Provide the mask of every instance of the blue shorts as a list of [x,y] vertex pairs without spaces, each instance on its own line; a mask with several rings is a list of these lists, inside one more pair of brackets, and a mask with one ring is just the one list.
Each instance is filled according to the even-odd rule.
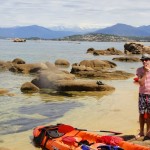
[[138,104],[139,108],[139,113],[141,114],[145,114],[143,113],[147,111],[150,115],[150,94],[140,94],[139,92],[139,100]]

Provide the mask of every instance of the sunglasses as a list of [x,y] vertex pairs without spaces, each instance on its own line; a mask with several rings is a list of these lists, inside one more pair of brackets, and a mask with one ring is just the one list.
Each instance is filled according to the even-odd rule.
[[144,62],[145,61],[149,61],[150,59],[143,59],[140,61]]
[[105,145],[102,145],[97,147],[99,149],[100,147],[100,150],[124,150],[118,146]]

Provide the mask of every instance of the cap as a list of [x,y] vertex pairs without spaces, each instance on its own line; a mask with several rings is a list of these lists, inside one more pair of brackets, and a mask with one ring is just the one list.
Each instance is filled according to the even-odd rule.
[[140,60],[142,60],[149,59],[150,61],[150,55],[145,53],[146,54],[143,54]]

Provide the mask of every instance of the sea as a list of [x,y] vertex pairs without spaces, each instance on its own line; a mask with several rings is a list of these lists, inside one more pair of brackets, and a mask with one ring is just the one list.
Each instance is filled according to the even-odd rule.
[[[39,125],[55,123],[65,123],[77,126],[78,127],[96,129],[113,129],[120,130],[124,132],[129,132],[134,129],[138,122],[137,105],[137,100],[138,86],[134,84],[132,78],[125,80],[103,80],[103,82],[116,88],[115,91],[107,95],[100,92],[67,92],[63,93],[51,92],[50,91],[31,94],[25,94],[21,92],[20,88],[23,83],[28,82],[35,78],[33,75],[18,74],[7,71],[0,70],[0,88],[7,89],[10,94],[0,96],[0,135],[4,135],[22,132],[30,130]],[[86,53],[88,48],[93,48],[97,50],[104,50],[108,48],[113,47],[124,52],[124,46],[125,42],[94,42],[72,41],[62,41],[40,40],[28,40],[25,42],[14,42],[11,40],[4,40],[0,39],[0,61],[11,61],[17,58],[21,58],[27,63],[31,63],[46,62],[55,63],[56,60],[61,58],[67,60],[71,63],[69,64],[78,63],[83,60],[94,60],[92,59],[108,60],[117,64],[116,70],[121,70],[132,73],[135,73],[136,68],[140,66],[141,62],[132,63],[124,62],[116,62],[111,59],[118,56],[96,56]],[[150,42],[146,42],[142,45],[150,46]],[[70,71],[72,66],[63,69]],[[85,80],[97,80],[95,79],[82,79]],[[139,55],[135,57],[141,57]]]

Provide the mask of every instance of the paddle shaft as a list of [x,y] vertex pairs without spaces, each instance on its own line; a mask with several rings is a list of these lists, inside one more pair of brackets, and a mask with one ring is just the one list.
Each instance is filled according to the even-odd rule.
[[83,131],[96,132],[102,132],[111,133],[115,135],[119,135],[123,133],[120,132],[110,131],[105,130],[93,131],[85,129],[82,129],[74,128],[81,131]]

